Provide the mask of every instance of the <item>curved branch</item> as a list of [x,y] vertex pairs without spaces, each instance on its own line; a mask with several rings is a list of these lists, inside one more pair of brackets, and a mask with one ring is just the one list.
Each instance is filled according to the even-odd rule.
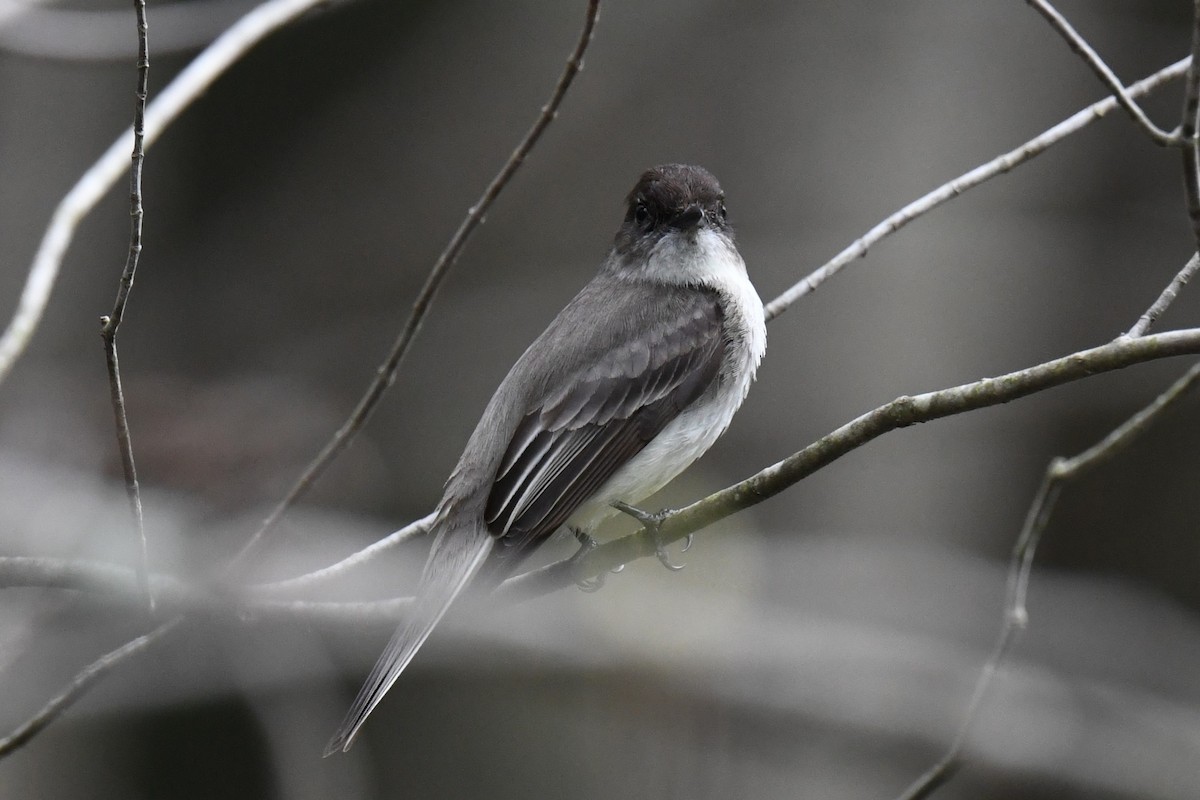
[[599,12],[599,0],[589,0],[584,24],[580,36],[548,101],[525,136],[475,204],[471,208],[429,273],[406,323],[385,360],[376,371],[376,375],[350,416],[308,466],[285,496],[276,506],[230,563],[230,569],[245,562],[275,528],[286,512],[312,485],[339,454],[346,448],[374,411],[386,391],[394,381],[403,359],[421,327],[440,284],[456,261],[467,241],[501,191],[505,187],[556,115],[568,89],[583,65],[583,57],[590,43]]
[[1127,112],[1135,123],[1144,130],[1156,144],[1163,146],[1178,146],[1186,141],[1182,137],[1166,132],[1153,123],[1133,98],[1110,67],[1075,29],[1065,17],[1046,0],[1025,0],[1028,4],[1044,17],[1068,44],[1073,51],[1082,58],[1097,77],[1109,87],[1114,97]]
[[[819,469],[892,430],[1003,403],[1076,380],[1154,360],[1188,354],[1200,354],[1200,327],[1132,338],[1122,337],[1110,343],[1000,376],[913,396],[904,396],[859,416],[789,457],[728,488],[665,515],[659,532],[664,542],[675,541],[778,494]],[[175,579],[151,575],[151,586],[162,605],[186,609],[333,621],[394,621],[408,600],[401,598],[378,602],[342,603],[245,598],[208,594],[190,588]],[[581,560],[568,559],[510,578],[495,591],[498,601],[517,602],[571,586],[580,578],[591,577],[637,559],[655,555],[654,538],[645,530],[602,544]],[[138,597],[132,569],[120,566],[45,558],[0,557],[0,587],[34,586],[84,591],[130,599]],[[317,573],[297,579],[250,588],[250,592],[310,585]],[[391,542],[418,533],[427,516],[386,539]],[[368,551],[362,551],[343,562],[367,560]],[[334,565],[335,574],[345,568]]]
[[898,800],[924,800],[953,776],[962,763],[962,753],[981,706],[995,677],[1017,637],[1027,626],[1029,617],[1026,604],[1027,591],[1035,552],[1064,485],[1081,477],[1100,464],[1112,458],[1146,431],[1170,407],[1195,387],[1200,379],[1200,363],[1196,363],[1156,398],[1090,448],[1071,458],[1054,457],[1047,467],[1041,484],[1030,507],[1010,557],[1003,622],[994,642],[991,652],[981,671],[953,741],[943,756],[899,796]]
[[[376,601],[335,602],[298,600],[282,600],[253,596],[242,596],[226,587],[216,590],[194,587],[170,576],[151,574],[148,579],[159,605],[166,615],[200,614],[236,617],[243,621],[274,620],[302,620],[309,623],[346,624],[385,623],[394,625],[409,602],[409,598],[393,598]],[[0,588],[32,587],[81,592],[110,598],[135,610],[141,609],[144,598],[135,571],[129,567],[103,562],[45,557],[0,557]]]
[[[1117,109],[1119,105],[1116,99],[1109,97],[1080,111],[1017,148],[971,170],[908,204],[883,220],[829,261],[766,305],[766,318],[770,320],[787,310],[794,302],[816,290],[823,283],[850,263],[865,256],[870,248],[916,219],[966,191],[1010,170],[1040,154],[1058,142]],[[1185,74],[1193,60],[1189,56],[1130,86],[1127,92],[1132,97],[1140,97]],[[1194,217],[1200,221],[1200,209]]]
[[1200,251],[1197,251],[1163,290],[1155,301],[1139,318],[1132,328],[1124,336],[1133,338],[1145,335],[1150,328],[1175,300],[1181,290],[1196,273],[1200,266]]
[[[914,396],[902,396],[851,421],[794,454],[744,480],[681,509],[666,514],[657,532],[664,543],[677,541],[717,521],[773,497],[823,467],[884,434],[897,429],[1003,403],[1096,374],[1172,356],[1200,353],[1200,327],[1134,338],[1121,337],[1111,343],[1000,376]],[[601,545],[576,563],[560,562],[509,580],[499,591],[519,599],[543,594],[655,553],[654,538],[645,530]]]
[[402,528],[341,560],[329,566],[292,578],[259,585],[253,587],[256,592],[272,594],[291,592],[312,587],[338,578],[346,572],[407,541],[427,534],[432,527],[435,517],[433,512]]
[[[1133,338],[1122,337],[1110,343],[1000,376],[918,395],[901,397],[856,418],[789,457],[728,488],[665,515],[658,533],[664,542],[675,541],[778,494],[819,469],[892,430],[1004,403],[1076,380],[1154,360],[1188,354],[1200,354],[1200,327]],[[345,621],[393,620],[407,602],[404,598],[368,603],[341,603],[275,600],[252,597],[245,599],[201,593],[170,577],[151,576],[151,585],[163,605],[265,616],[278,616]],[[571,586],[580,578],[591,577],[631,561],[656,554],[654,539],[646,530],[602,544],[581,560],[568,559],[510,578],[496,590],[497,600],[515,602]],[[0,557],[0,587],[35,586],[93,592],[127,598],[137,593],[132,570],[122,566],[44,558]],[[255,587],[251,591],[289,585],[300,586],[313,579],[305,575],[298,579]],[[391,536],[416,535],[426,517]],[[370,557],[364,550],[346,561],[360,561]]]
[[163,638],[178,626],[183,618],[177,617],[128,642],[94,661],[77,674],[66,686],[37,712],[8,735],[0,739],[0,758],[8,755],[25,744],[52,722],[95,683],[117,666],[124,663],[128,658],[141,652],[155,642]]
[[[79,224],[123,174],[128,162],[128,141],[134,136],[132,127],[125,131],[83,175],[58,204],[44,233],[13,316],[0,341],[0,384],[26,348],[40,322],[57,278],[64,257]],[[187,106],[203,93],[226,69],[266,36],[325,0],[267,0],[235,23],[189,64],[146,108],[144,148],[148,149]]]

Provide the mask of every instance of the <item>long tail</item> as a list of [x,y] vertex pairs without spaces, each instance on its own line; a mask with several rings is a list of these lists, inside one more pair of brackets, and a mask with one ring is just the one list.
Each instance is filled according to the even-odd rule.
[[491,551],[495,539],[481,526],[474,530],[464,527],[446,528],[438,532],[423,574],[419,591],[406,621],[399,627],[373,669],[343,721],[323,752],[325,756],[350,749],[363,723],[410,662],[452,603],[476,574]]

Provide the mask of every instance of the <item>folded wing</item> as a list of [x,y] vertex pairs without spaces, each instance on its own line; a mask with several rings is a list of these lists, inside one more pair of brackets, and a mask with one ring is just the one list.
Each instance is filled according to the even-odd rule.
[[722,334],[722,313],[715,294],[693,290],[664,308],[668,313],[654,317],[654,326],[633,331],[590,364],[583,365],[553,392],[535,400],[517,428],[503,457],[486,505],[485,522],[501,546],[495,555],[517,559],[553,533],[575,510],[718,379],[727,346]]

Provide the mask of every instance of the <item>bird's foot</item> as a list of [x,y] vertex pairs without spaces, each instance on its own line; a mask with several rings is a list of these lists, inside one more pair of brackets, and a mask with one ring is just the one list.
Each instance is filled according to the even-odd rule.
[[[654,543],[656,555],[661,564],[670,570],[675,571],[683,569],[685,565],[681,563],[677,564],[671,560],[661,536],[661,524],[674,513],[674,509],[664,509],[653,513],[647,512],[623,502],[618,501],[613,503],[613,507],[637,519],[650,534]],[[682,548],[683,553],[691,547],[693,536],[688,534]]]
[[[580,548],[570,559],[571,567],[575,566],[592,551],[598,547],[598,542],[584,530],[570,526],[570,530],[580,544]],[[576,581],[577,586],[582,592],[593,593],[600,590],[605,584],[606,577],[603,573],[591,578],[581,578]]]

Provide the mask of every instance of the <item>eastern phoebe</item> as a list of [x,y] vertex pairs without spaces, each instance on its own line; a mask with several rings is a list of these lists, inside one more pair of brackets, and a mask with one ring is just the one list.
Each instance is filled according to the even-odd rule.
[[602,268],[522,355],[495,392],[445,487],[432,531],[436,533],[408,619],[394,635],[324,753],[349,750],[364,721],[403,671],[456,597],[471,583],[488,590],[508,576],[523,559],[562,526],[590,532],[621,503],[637,503],[657,491],[699,457],[721,436],[745,398],[767,344],[763,308],[733,241],[720,185],[710,173],[697,166],[665,165],[646,171],[628,196],[625,216]]

